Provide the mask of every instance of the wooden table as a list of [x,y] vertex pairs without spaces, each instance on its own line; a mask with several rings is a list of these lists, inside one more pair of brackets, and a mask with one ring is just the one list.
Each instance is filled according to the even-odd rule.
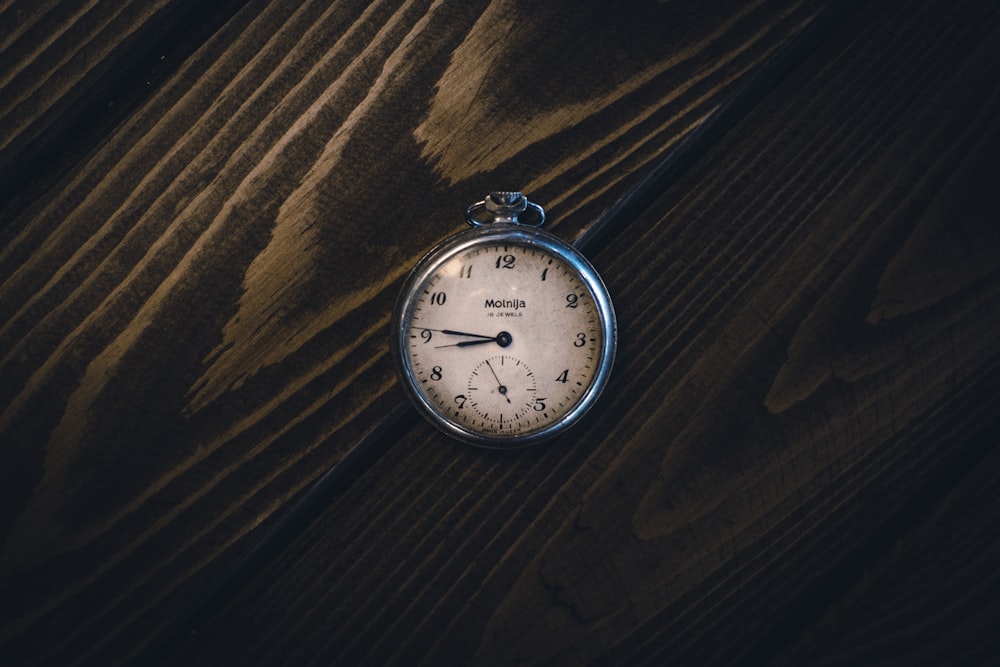
[[[0,665],[463,664],[996,664],[1000,659],[998,376],[1000,349],[1000,5],[992,1],[859,3],[820,1],[575,3],[475,2],[105,1],[5,0],[0,15]],[[553,442],[515,453],[480,450],[450,440],[414,414],[397,383],[388,350],[389,313],[407,271],[434,243],[463,228],[464,206],[495,189],[521,189],[549,211],[549,230],[579,245],[604,275],[619,311],[620,349],[609,390],[583,422]]]

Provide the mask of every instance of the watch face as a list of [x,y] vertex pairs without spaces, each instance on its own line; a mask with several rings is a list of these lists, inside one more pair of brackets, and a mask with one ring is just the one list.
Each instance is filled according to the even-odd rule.
[[604,284],[582,256],[558,239],[538,230],[500,229],[466,231],[432,252],[415,270],[397,305],[393,344],[405,386],[425,414],[439,427],[454,436],[481,445],[505,447],[526,445],[556,434],[578,419],[593,403],[607,379],[615,344],[614,316]]

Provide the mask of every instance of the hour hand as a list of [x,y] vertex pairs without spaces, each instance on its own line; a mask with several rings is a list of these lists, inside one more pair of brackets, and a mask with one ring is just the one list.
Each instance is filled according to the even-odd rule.
[[497,342],[496,339],[491,337],[492,338],[479,339],[468,341],[464,341],[452,344],[442,345],[435,346],[436,348],[457,347],[466,347]]

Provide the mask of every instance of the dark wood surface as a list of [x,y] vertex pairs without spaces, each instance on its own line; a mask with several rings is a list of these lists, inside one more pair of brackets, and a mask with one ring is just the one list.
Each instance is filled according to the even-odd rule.
[[[0,254],[0,643],[1,664],[408,664],[613,663],[674,664],[978,664],[998,662],[995,512],[1000,302],[1000,217],[994,195],[1000,174],[1000,11],[991,4],[797,2],[536,6],[521,2],[291,3],[30,4],[14,0],[0,7],[2,235]],[[606,278],[619,312],[622,348],[608,394],[583,424],[549,445],[517,453],[484,452],[448,440],[408,410],[387,355],[388,314],[405,272],[433,243],[462,228],[463,207],[492,189],[519,187],[548,208],[552,231],[583,246]],[[105,118],[97,110],[105,94],[116,102]]]

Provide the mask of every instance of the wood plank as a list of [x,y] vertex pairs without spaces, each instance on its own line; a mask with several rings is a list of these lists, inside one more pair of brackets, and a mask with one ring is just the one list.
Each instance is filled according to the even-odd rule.
[[927,511],[884,542],[879,552],[858,565],[853,580],[843,584],[819,612],[818,617],[777,655],[773,664],[804,665],[880,664],[885,665],[940,664],[984,665],[994,663],[1000,655],[1000,637],[995,630],[1000,613],[1000,583],[995,564],[1000,561],[1000,540],[994,527],[1000,501],[996,481],[1000,476],[1000,455],[995,428],[973,447],[978,456],[961,470],[962,476],[928,498]]
[[483,453],[449,441],[422,423],[412,430],[296,541],[201,628],[171,663],[215,665],[218,661],[441,664],[557,663],[729,664],[755,655],[824,582],[883,530],[997,414],[1000,313],[1000,264],[993,185],[1000,165],[1000,12],[989,2],[946,8],[898,2],[867,5],[830,46],[816,54],[651,209],[596,256],[618,305],[623,348],[609,394],[582,428],[548,447],[516,454]]
[[55,184],[70,168],[95,147],[151,94],[169,73],[241,6],[245,0],[227,0],[210,6],[188,0],[172,0],[148,3],[94,2],[23,2],[16,0],[0,9],[0,210],[0,223],[5,224]]
[[0,121],[4,130],[0,138],[0,165],[5,165],[37,131],[28,128],[41,125],[65,109],[67,98],[86,89],[89,81],[108,69],[107,60],[130,36],[169,4],[167,0],[117,3],[92,1],[64,3],[47,3],[12,2],[0,12],[0,21],[5,27],[0,35],[0,54],[5,65],[0,71]]
[[596,3],[538,10],[523,3],[250,2],[158,88],[155,94],[43,197],[8,223],[0,252],[0,440],[6,443],[0,454],[0,650],[24,662],[117,661],[140,646],[238,556],[251,533],[373,431],[402,403],[385,350],[388,314],[402,275],[431,244],[462,227],[461,206],[498,186],[520,185],[549,208],[558,233],[577,238],[669,148],[687,136],[778,48],[807,26],[823,2],[783,0],[713,7],[643,3],[624,15]]

